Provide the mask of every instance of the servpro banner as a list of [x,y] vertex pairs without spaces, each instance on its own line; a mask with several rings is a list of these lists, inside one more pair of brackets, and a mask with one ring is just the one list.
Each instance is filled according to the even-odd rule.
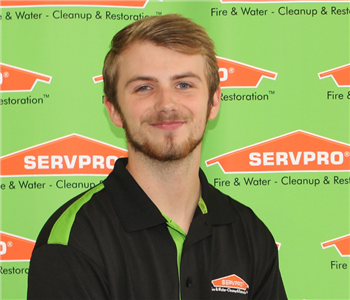
[[[346,0],[299,0],[273,1],[215,0],[211,1],[143,0],[103,1],[81,0],[0,0],[0,111],[1,115],[0,174],[0,299],[25,299],[30,256],[41,227],[56,209],[71,198],[100,183],[111,171],[116,160],[128,155],[124,131],[111,123],[103,103],[102,65],[113,35],[131,22],[151,16],[177,13],[190,18],[205,27],[215,43],[222,91],[219,118],[209,122],[203,144],[201,167],[212,185],[254,210],[272,232],[279,252],[281,272],[289,299],[349,299],[350,265],[350,129],[350,2]],[[211,288],[232,289],[249,298],[249,286],[237,273],[227,277],[212,279]]]

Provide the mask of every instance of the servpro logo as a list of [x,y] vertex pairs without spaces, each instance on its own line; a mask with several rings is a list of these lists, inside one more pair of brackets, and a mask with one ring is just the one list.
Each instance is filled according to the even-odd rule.
[[[256,88],[264,77],[275,80],[277,76],[277,73],[265,70],[252,66],[225,58],[217,57],[218,64],[219,68],[220,84],[221,88]],[[99,75],[92,78],[94,83],[98,83],[103,81],[103,75]]]
[[99,76],[94,76],[93,79],[94,83],[98,83],[103,81],[103,76],[101,75],[97,75]]
[[322,248],[325,249],[334,246],[342,257],[349,257],[350,255],[350,234],[340,237],[321,243]]
[[264,77],[275,80],[277,76],[277,73],[269,71],[235,61],[226,58],[218,57],[217,58],[219,68],[220,84],[221,88],[256,88]]
[[137,8],[141,8],[145,7],[149,0],[2,0],[0,3],[0,7],[21,7],[44,6],[89,6],[110,7],[124,7]]
[[0,158],[0,175],[5,177],[20,176],[73,175],[108,175],[113,168],[116,160],[121,157],[127,157],[127,150],[122,149],[93,139],[76,134],[73,134],[60,138],[38,145],[4,156]]
[[12,262],[15,261],[29,261],[33,250],[35,245],[35,241],[18,236],[0,231],[0,261]]
[[214,164],[219,164],[224,173],[243,173],[266,172],[306,172],[329,171],[350,171],[350,145],[348,144],[333,140],[307,132],[300,130],[299,130],[274,138],[246,147],[224,154],[206,161],[208,167]]
[[38,81],[50,84],[52,77],[47,75],[41,74],[33,71],[27,70],[6,64],[0,63],[0,92],[15,92],[32,91]]
[[241,278],[234,274],[232,275],[227,276],[213,280],[212,281],[212,291],[215,292],[226,292],[244,294],[248,294],[249,285]]
[[332,77],[338,87],[350,87],[350,64],[346,64],[348,65],[341,66],[330,70],[324,71],[318,74],[319,78],[321,79],[329,77]]

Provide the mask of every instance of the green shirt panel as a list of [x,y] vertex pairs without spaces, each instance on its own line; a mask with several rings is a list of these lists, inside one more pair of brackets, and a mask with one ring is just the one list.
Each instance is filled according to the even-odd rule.
[[77,213],[82,206],[90,200],[93,195],[104,188],[103,182],[93,188],[87,192],[80,198],[67,208],[61,216],[57,220],[52,228],[50,235],[48,239],[48,244],[57,244],[68,245],[69,238],[71,229],[75,219]]
[[[179,225],[168,217],[166,215],[162,214],[165,218],[167,220],[167,224],[169,232],[173,239],[176,246],[177,252],[177,261],[179,277],[180,277],[180,266],[182,253],[183,245],[187,235],[186,234]],[[207,207],[201,196],[198,205],[201,210],[202,213],[205,214],[208,212]]]

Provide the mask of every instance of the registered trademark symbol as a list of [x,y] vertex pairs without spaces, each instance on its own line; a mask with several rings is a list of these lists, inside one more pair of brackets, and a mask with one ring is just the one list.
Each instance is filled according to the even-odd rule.
[[231,73],[231,74],[235,72],[234,68],[232,67],[229,68],[229,73]]
[[10,241],[7,243],[8,247],[12,247],[13,246],[13,242]]
[[7,78],[9,77],[9,73],[8,72],[4,72],[3,75],[6,79]]
[[344,153],[345,157],[349,157],[350,156],[350,152],[348,151],[347,151]]

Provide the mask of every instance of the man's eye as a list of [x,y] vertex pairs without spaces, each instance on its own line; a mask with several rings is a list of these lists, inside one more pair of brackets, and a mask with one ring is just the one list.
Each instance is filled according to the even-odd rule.
[[148,86],[140,86],[142,87],[138,87],[136,90],[137,92],[140,91],[145,91],[150,89],[150,87]]
[[189,88],[191,86],[187,83],[184,82],[180,83],[177,85],[178,88],[183,89]]

